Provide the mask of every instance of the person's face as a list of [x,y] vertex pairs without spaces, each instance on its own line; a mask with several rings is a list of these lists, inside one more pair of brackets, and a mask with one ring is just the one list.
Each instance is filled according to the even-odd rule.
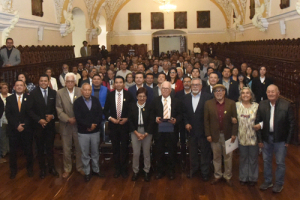
[[121,70],[126,70],[127,66],[127,63],[123,62],[120,67],[121,67]]
[[250,102],[251,98],[251,93],[249,89],[243,89],[241,92],[241,98],[243,102]]
[[107,74],[110,80],[111,78],[111,81],[114,77],[114,75],[113,71],[109,70]]
[[74,74],[77,74],[78,70],[78,68],[77,67],[73,67],[72,70]]
[[21,81],[17,81],[15,84],[15,90],[17,94],[25,93],[24,92],[26,88],[25,85],[25,83]]
[[239,76],[238,78],[239,82],[243,82],[244,81],[244,77],[243,76]]
[[207,73],[208,77],[214,70],[212,69],[208,69]]
[[184,61],[183,57],[179,57],[179,62],[183,62]]
[[42,89],[46,89],[48,87],[49,83],[48,77],[40,77],[39,81],[39,85]]
[[251,75],[252,71],[252,70],[249,66],[246,71],[247,75]]
[[165,71],[168,70],[168,63],[167,62],[163,62],[163,68]]
[[2,85],[1,90],[2,95],[3,94],[7,94],[8,93],[8,89],[7,85]]
[[195,63],[194,67],[198,69],[200,69],[200,64],[199,63]]
[[6,43],[6,47],[10,49],[11,48],[13,47],[13,40],[7,40]]
[[46,72],[46,76],[47,74],[50,79],[52,74],[51,70],[47,70]]
[[85,67],[88,71],[90,67],[90,64],[88,62],[85,66]]
[[225,64],[228,65],[231,63],[230,59],[228,58],[225,60]]
[[193,80],[191,85],[192,93],[194,94],[198,94],[201,90],[202,89],[202,85],[200,81],[201,80]]
[[154,60],[153,64],[156,65],[160,64],[159,63],[159,61],[158,60]]
[[25,84],[26,83],[26,79],[24,75],[22,74],[21,73],[18,77],[18,80],[22,80]]
[[86,42],[85,42],[82,44],[86,47],[88,43]]
[[266,72],[266,68],[265,67],[261,67],[260,71],[260,75],[263,76],[265,76]]
[[231,74],[229,69],[224,69],[222,73],[223,77],[225,78],[229,78]]
[[99,87],[101,85],[102,81],[102,80],[99,76],[95,76],[94,78],[93,76],[92,83],[93,85],[97,87]]
[[67,65],[63,65],[63,72],[66,73],[69,71],[69,67]]
[[195,78],[199,78],[200,74],[199,70],[198,69],[194,69],[192,72],[192,77]]
[[170,76],[171,78],[175,78],[177,75],[176,71],[175,70],[171,70],[170,72]]
[[163,83],[165,80],[165,75],[161,74],[159,75],[157,80],[159,84]]
[[161,93],[164,98],[166,98],[170,95],[171,91],[171,89],[170,84],[169,84],[165,82],[164,84],[163,82],[161,89]]
[[206,57],[208,57],[208,53],[206,52],[204,52],[203,56]]
[[90,59],[86,62],[90,64],[92,63]]
[[182,78],[183,76],[183,71],[181,69],[177,70],[177,72],[178,78]]
[[147,75],[146,78],[146,83],[149,85],[153,83],[153,76],[151,75]]
[[105,66],[101,66],[99,70],[102,74],[105,74],[106,72],[106,67]]
[[94,69],[90,72],[89,76],[90,74],[90,78],[92,78],[96,73],[96,69]]
[[256,70],[255,69],[252,73],[252,77],[255,77],[253,78],[258,77],[258,71]]
[[238,69],[234,68],[236,69],[233,69],[232,74],[233,76],[237,76],[239,72],[238,73]]
[[143,84],[144,80],[143,75],[141,74],[137,74],[135,77],[135,81],[137,85],[139,85]]
[[241,67],[241,72],[245,72],[247,68],[247,65],[246,64],[242,64]]
[[209,78],[209,82],[212,86],[216,85],[219,80],[218,75],[216,74],[210,74]]
[[132,83],[133,81],[133,76],[132,75],[128,75],[127,77],[127,81],[128,83]]
[[92,93],[92,89],[91,85],[87,84],[85,84],[82,88],[81,90],[82,94],[82,95],[85,99],[89,99],[90,98]]
[[183,79],[183,83],[184,89],[186,89],[187,90],[191,88],[191,79],[189,78],[185,78]]
[[120,78],[116,78],[115,81],[114,85],[116,90],[120,91],[121,90],[124,88],[124,83],[122,79]]
[[110,68],[109,69],[113,71],[114,71],[114,65],[110,65]]
[[81,63],[78,64],[78,69],[81,70],[83,70],[83,64]]
[[209,66],[210,67],[214,69],[216,69],[215,64],[214,63],[210,63]]
[[144,70],[144,66],[142,65],[138,65],[138,70],[137,68],[138,72],[142,72],[143,74]]
[[217,101],[218,99],[219,101],[224,99],[225,95],[225,90],[222,88],[216,88],[214,91],[214,95]]
[[137,96],[138,103],[141,105],[145,103],[147,99],[147,97],[145,93],[139,93]]
[[192,72],[192,68],[193,70],[192,66],[189,65],[186,69],[186,72],[189,74],[193,73]]
[[99,59],[97,62],[97,65],[101,65],[101,61]]
[[267,96],[269,100],[269,101],[273,102],[277,101],[277,100],[279,97],[280,93],[277,88],[276,86],[272,85],[270,85],[267,89]]
[[153,67],[153,71],[154,73],[158,73],[158,65],[154,65]]
[[71,90],[73,89],[75,85],[75,81],[74,76],[68,76],[67,78],[66,76],[65,84],[68,89]]
[[107,62],[109,62],[110,64],[111,58],[109,57],[107,57]]

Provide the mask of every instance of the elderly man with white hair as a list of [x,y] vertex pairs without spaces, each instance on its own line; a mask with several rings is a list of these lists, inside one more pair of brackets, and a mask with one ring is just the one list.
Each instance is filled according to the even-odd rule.
[[72,170],[72,141],[74,141],[76,157],[76,167],[77,171],[83,174],[82,167],[81,154],[81,150],[79,145],[78,138],[77,125],[73,109],[73,102],[81,96],[81,92],[79,88],[75,86],[76,82],[76,75],[73,73],[67,73],[65,76],[65,87],[59,90],[58,90],[56,98],[56,109],[60,124],[59,125],[59,133],[61,134],[63,149],[63,158],[64,172],[62,175],[63,178],[68,178]]
[[[153,133],[156,149],[157,172],[156,179],[160,179],[164,176],[166,169],[170,180],[174,180],[175,176],[176,146],[177,148],[178,135],[174,134],[176,133],[175,128],[181,120],[181,108],[180,101],[176,98],[170,95],[172,90],[170,82],[164,81],[161,86],[161,96],[156,97],[152,102],[152,110],[151,114],[152,126],[149,127],[154,130],[148,131]],[[165,151],[165,147],[166,143],[169,159],[169,163],[165,163],[164,155]],[[166,126],[170,128],[165,129]]]

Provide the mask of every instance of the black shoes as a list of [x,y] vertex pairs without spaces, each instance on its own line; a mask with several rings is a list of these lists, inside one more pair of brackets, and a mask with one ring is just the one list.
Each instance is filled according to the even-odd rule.
[[59,175],[55,168],[53,167],[52,166],[49,170],[49,173],[53,175],[53,176],[57,176],[58,178]]
[[137,174],[139,173],[134,173],[131,180],[134,181],[136,181],[137,180],[139,175]]
[[10,179],[15,179],[17,172],[11,172],[10,177]]
[[40,179],[44,179],[46,175],[46,171],[45,170],[41,170],[40,173]]
[[113,176],[114,178],[118,178],[120,175],[120,171],[115,171],[114,175]]
[[128,172],[127,171],[123,171],[121,174],[124,179],[128,178]]
[[100,172],[96,173],[97,172],[93,172],[93,175],[97,176],[101,178],[105,177],[105,174]]
[[90,175],[84,175],[84,178],[85,182],[89,182],[90,180]]
[[175,175],[174,172],[170,172],[169,174],[169,178],[170,180],[174,180],[175,179]]
[[164,175],[164,173],[159,173],[156,175],[156,179],[161,179]]
[[145,182],[149,182],[150,180],[150,173],[146,173],[145,171],[144,180]]
[[28,177],[33,177],[33,173],[34,174],[32,169],[28,169],[27,172]]

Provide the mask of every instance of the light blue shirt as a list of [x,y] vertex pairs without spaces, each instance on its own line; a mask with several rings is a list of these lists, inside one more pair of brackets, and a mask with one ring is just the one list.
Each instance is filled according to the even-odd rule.
[[200,100],[201,92],[199,92],[196,96],[192,94],[194,93],[191,93],[192,97],[192,101],[193,111],[195,112],[197,107]]
[[91,110],[92,102],[92,98],[90,97],[88,101],[83,97],[85,103],[89,110]]

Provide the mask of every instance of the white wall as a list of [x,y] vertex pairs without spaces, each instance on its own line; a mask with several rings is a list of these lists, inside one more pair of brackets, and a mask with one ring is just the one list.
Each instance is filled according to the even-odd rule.
[[76,7],[77,8],[74,8],[72,12],[73,14],[73,19],[75,27],[75,29],[73,33],[72,34],[72,44],[75,45],[74,52],[75,50],[75,57],[81,57],[80,53],[80,49],[83,45],[82,42],[86,40],[86,28],[85,23],[86,21],[84,13],[81,9]]
[[99,19],[99,23],[100,27],[102,30],[101,34],[98,37],[98,43],[101,47],[103,45],[107,46],[107,34],[106,25],[106,21],[104,17],[104,16],[101,15]]
[[178,50],[180,53],[180,37],[159,37],[159,53],[164,52],[166,53],[167,51]]

